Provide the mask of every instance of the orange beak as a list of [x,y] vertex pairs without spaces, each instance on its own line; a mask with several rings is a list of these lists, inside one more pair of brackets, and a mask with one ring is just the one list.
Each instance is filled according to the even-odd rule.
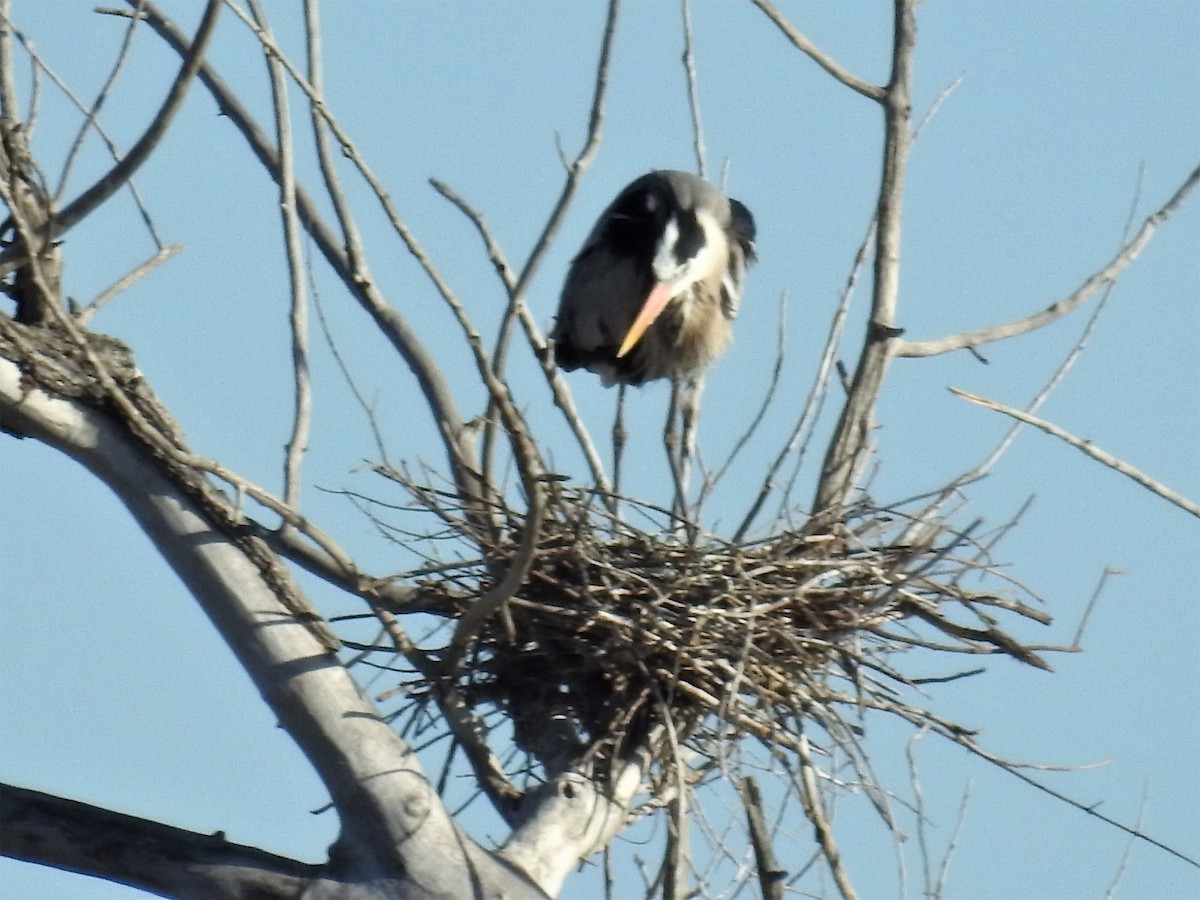
[[636,319],[629,329],[620,348],[616,354],[617,358],[622,358],[634,347],[665,308],[672,296],[670,285],[661,282],[656,283],[643,305]]

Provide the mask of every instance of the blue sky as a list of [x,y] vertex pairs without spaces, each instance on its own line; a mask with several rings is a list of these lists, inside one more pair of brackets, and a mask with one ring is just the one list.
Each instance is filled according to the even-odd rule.
[[[899,322],[915,340],[1019,317],[1066,295],[1115,251],[1141,176],[1139,220],[1166,200],[1200,157],[1200,7],[1192,2],[925,2],[919,7],[914,106],[920,114],[954,78],[963,77],[912,153],[906,204]],[[316,860],[335,834],[322,789],[195,606],[107,490],[49,449],[0,437],[0,770],[5,780]],[[1027,639],[1066,644],[1104,568],[1115,567],[1079,655],[1054,657],[1054,675],[996,659],[982,677],[930,689],[935,710],[982,729],[986,747],[1030,762],[1104,767],[1043,776],[1057,788],[1127,823],[1141,817],[1147,834],[1200,857],[1200,700],[1193,638],[1200,625],[1194,575],[1200,542],[1196,520],[1044,435],[1027,431],[971,498],[965,515],[998,526],[1035,498],[1001,548],[1012,574],[1045,600],[1056,625]],[[326,78],[330,104],[472,313],[490,333],[503,299],[472,228],[425,184],[437,176],[479,207],[514,262],[528,254],[562,183],[555,136],[571,154],[582,142],[604,7],[597,3],[393,4],[376,1],[325,5]],[[735,520],[807,393],[828,323],[871,210],[879,168],[880,114],[801,57],[750,4],[695,2],[693,23],[709,168],[729,162],[728,189],[756,214],[760,263],[750,274],[732,351],[710,376],[701,435],[707,459],[723,459],[769,377],[776,341],[778,296],[788,293],[785,376],[767,427],[707,510],[717,529]],[[208,96],[196,89],[171,134],[137,179],[164,239],[188,250],[98,314],[92,326],[130,343],[147,378],[177,415],[196,450],[276,489],[290,418],[287,301],[274,190]],[[1041,412],[1193,498],[1200,497],[1199,209],[1194,197],[1121,279],[1081,359]],[[946,842],[966,782],[972,799],[950,875],[948,898],[1101,898],[1125,846],[1123,835],[930,738],[919,751],[935,846]],[[1001,417],[952,397],[948,384],[1019,406],[1029,401],[1080,336],[1079,315],[1038,334],[985,347],[986,366],[966,354],[895,363],[881,403],[876,498],[893,501],[935,487],[982,459],[1008,427]],[[602,148],[529,298],[539,320],[549,326],[566,265],[599,211],[622,185],[650,167],[693,168],[678,4],[629,2],[619,28]],[[324,348],[314,358],[317,411],[304,508],[377,572],[401,570],[407,561],[330,488],[381,489],[357,467],[374,453],[371,436]],[[437,464],[441,456],[409,374],[321,272],[315,285],[395,457]],[[58,73],[90,99],[115,55],[123,22],[93,14],[91,2],[13,2],[15,19]],[[441,305],[356,184],[374,273],[451,372],[471,371]],[[123,194],[66,238],[66,287],[87,301],[154,250]],[[890,23],[885,3],[782,4],[794,24],[845,66],[874,82],[886,79]],[[128,148],[153,113],[178,62],[143,31],[102,116],[120,146]],[[864,804],[847,799],[837,819],[847,863],[864,897],[897,896],[890,842]],[[631,396],[632,491],[667,497],[659,442],[666,390],[651,386]],[[30,866],[0,861],[0,896],[33,900],[128,898],[137,892]],[[265,123],[269,110],[261,56],[243,27],[226,11],[211,58]],[[1200,872],[1142,844],[1134,848],[1118,897],[1167,897],[1200,894]],[[582,473],[529,359],[514,361],[518,398],[546,434],[561,472]],[[53,177],[79,121],[46,83],[33,148]],[[868,728],[882,779],[906,792],[905,736],[881,721]],[[581,374],[570,382],[595,434],[607,431],[614,395]],[[284,46],[303,56],[291,3],[266,4]],[[106,167],[93,142],[66,192],[71,196]],[[358,609],[330,588],[310,585],[317,604],[336,613]],[[949,662],[911,655],[911,675],[941,674]],[[456,378],[464,412],[479,407],[478,387]],[[594,896],[597,882],[582,875],[572,896]],[[192,27],[200,5],[174,4]],[[477,839],[496,833],[467,817]]]

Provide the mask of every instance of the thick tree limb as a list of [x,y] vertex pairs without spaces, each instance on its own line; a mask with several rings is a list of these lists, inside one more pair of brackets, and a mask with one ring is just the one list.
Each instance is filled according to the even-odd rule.
[[214,897],[277,900],[299,896],[305,885],[321,875],[322,868],[226,841],[221,833],[208,836],[16,786],[0,785],[0,852],[6,856],[107,879],[166,896],[207,900]]
[[615,834],[626,824],[629,806],[639,786],[643,769],[640,764],[629,762],[616,780],[611,793],[606,794],[599,789],[595,779],[576,772],[569,772],[528,794],[522,811],[522,822],[513,832],[501,853],[502,857],[524,870],[548,895],[557,896],[567,876],[581,860],[594,851],[606,847]]
[[279,597],[280,579],[291,581],[281,566],[268,575],[246,549],[215,526],[203,504],[164,469],[152,451],[115,420],[79,401],[60,398],[30,384],[28,369],[0,357],[0,429],[42,441],[77,460],[113,490],[209,616],[283,726],[302,749],[327,787],[342,823],[339,857],[349,878],[388,877],[405,880],[413,890],[403,896],[471,896],[478,884],[507,885],[518,896],[529,896],[528,884],[472,843],[458,830],[414,757],[361,693],[349,674]]

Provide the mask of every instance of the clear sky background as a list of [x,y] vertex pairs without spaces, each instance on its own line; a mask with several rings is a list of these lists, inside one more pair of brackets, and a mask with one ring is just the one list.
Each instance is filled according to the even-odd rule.
[[[1065,296],[1115,252],[1142,172],[1138,220],[1162,204],[1200,159],[1200,12],[1197,2],[925,2],[919,7],[914,106],[920,115],[954,78],[963,78],[913,152],[906,201],[899,323],[917,340],[1022,316]],[[315,861],[336,833],[323,790],[191,600],[106,488],[43,446],[0,435],[0,778]],[[1104,766],[1042,776],[1060,790],[1196,858],[1200,857],[1198,521],[1043,434],[1026,431],[987,481],[973,487],[963,517],[998,526],[1035,498],[999,554],[1056,618],[1049,630],[1018,629],[1024,639],[1067,644],[1105,567],[1118,568],[1090,621],[1082,654],[1054,656],[1054,675],[995,659],[984,676],[930,689],[933,709],[983,730],[982,743],[1000,754],[1042,764]],[[332,106],[426,248],[489,335],[503,300],[471,226],[425,184],[434,175],[480,208],[513,262],[524,261],[563,181],[555,136],[572,155],[583,140],[604,12],[601,3],[341,3],[324,6],[327,92]],[[806,396],[828,324],[875,200],[881,143],[880,112],[801,57],[751,4],[695,0],[693,32],[710,169],[729,161],[728,190],[756,214],[760,263],[750,274],[732,351],[710,376],[701,437],[708,459],[724,458],[769,378],[778,331],[777,298],[787,292],[787,368],[769,423],[707,510],[715,528],[735,522]],[[148,380],[178,417],[195,449],[277,490],[291,411],[286,288],[274,188],[206,93],[195,87],[175,127],[137,180],[164,238],[188,250],[102,311],[92,326],[130,343]],[[1200,198],[1193,197],[1121,279],[1084,355],[1041,412],[1194,499],[1200,496],[1200,305]],[[1126,836],[931,738],[918,750],[936,852],[947,841],[965,784],[971,801],[948,882],[948,898],[1102,898],[1118,866]],[[948,394],[951,384],[1019,407],[1034,395],[1078,338],[1087,310],[1039,334],[986,347],[987,366],[967,354],[895,363],[881,403],[876,499],[897,500],[936,487],[984,458],[1009,424]],[[678,3],[628,2],[619,25],[602,149],[530,294],[531,307],[548,328],[567,263],[601,209],[624,183],[652,167],[693,168]],[[374,453],[370,432],[316,335],[317,408],[304,509],[377,572],[401,571],[409,560],[330,489],[384,490],[357,467]],[[440,464],[441,456],[410,375],[330,278],[317,274],[319,295],[396,458]],[[93,14],[91,0],[13,0],[15,22],[81,97],[92,98],[115,56],[125,21]],[[353,180],[376,276],[451,372],[472,372],[445,311]],[[123,194],[66,238],[66,290],[84,303],[154,251]],[[891,32],[886,3],[782,4],[786,16],[841,63],[871,81],[886,80]],[[158,105],[179,62],[143,30],[101,117],[122,149],[134,142]],[[849,870],[865,898],[900,896],[890,840],[865,804],[848,799],[836,821]],[[632,491],[657,499],[667,497],[659,439],[667,389],[659,384],[631,396]],[[266,124],[270,112],[262,58],[245,28],[226,10],[210,58]],[[140,892],[0,860],[2,900],[119,900]],[[1135,844],[1117,897],[1200,896],[1200,872],[1157,849]],[[34,151],[53,181],[80,120],[44,78]],[[559,471],[583,473],[529,359],[514,363],[518,396],[551,443]],[[880,778],[908,796],[903,732],[867,721]],[[580,373],[570,383],[596,435],[606,432],[615,395]],[[304,57],[294,3],[266,4],[283,45]],[[71,198],[108,165],[93,140],[66,190]],[[903,666],[912,675],[944,674],[954,661],[911,654]],[[359,606],[314,583],[313,598],[332,613]],[[482,403],[476,383],[456,378],[465,415]],[[563,896],[598,897],[598,879],[583,875]],[[167,6],[190,30],[201,6],[175,2]],[[500,833],[467,815],[465,826],[483,842]],[[847,354],[861,335],[861,316],[851,325]]]

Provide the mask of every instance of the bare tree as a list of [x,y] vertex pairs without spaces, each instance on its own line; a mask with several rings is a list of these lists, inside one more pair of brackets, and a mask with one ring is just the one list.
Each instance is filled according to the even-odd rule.
[[[844,784],[856,786],[897,834],[893,802],[861,738],[860,716],[892,717],[912,729],[911,771],[920,798],[915,742],[932,733],[1071,803],[1028,770],[983,746],[974,731],[926,706],[902,663],[910,652],[960,658],[1002,655],[1042,669],[1056,647],[1018,640],[1013,628],[1050,617],[998,568],[993,546],[1002,534],[959,519],[958,499],[1003,453],[1014,433],[986,460],[938,490],[901,503],[879,503],[869,491],[877,403],[893,362],[969,350],[1041,329],[1098,300],[1197,186],[1198,168],[1131,229],[1114,256],[1062,300],[1022,318],[918,342],[899,329],[902,212],[908,156],[921,128],[912,108],[916,0],[894,0],[889,77],[877,85],[834,61],[766,0],[753,2],[800,54],[883,115],[878,192],[809,395],[737,521],[720,532],[704,519],[705,500],[737,467],[736,455],[770,411],[780,371],[727,464],[708,470],[695,447],[695,405],[670,416],[664,447],[674,482],[663,497],[634,497],[622,490],[623,423],[617,420],[608,457],[575,403],[527,299],[599,147],[620,7],[612,0],[593,48],[596,60],[585,137],[576,154],[564,149],[562,188],[524,262],[514,265],[482,211],[444,182],[431,184],[465,218],[494,269],[506,303],[491,335],[430,252],[326,98],[317,0],[304,3],[304,59],[279,46],[260,3],[209,1],[191,33],[146,0],[102,13],[126,25],[117,63],[94,101],[78,103],[82,123],[58,182],[66,186],[78,149],[94,131],[112,154],[108,170],[69,197],[49,182],[29,139],[42,80],[57,78],[0,4],[0,195],[8,208],[0,266],[11,309],[0,314],[0,430],[59,450],[112,490],[202,608],[325,787],[341,831],[326,860],[313,864],[12,784],[0,788],[0,853],[181,897],[539,897],[560,895],[573,870],[637,821],[662,815],[669,829],[639,891],[674,899],[753,883],[765,898],[820,889],[845,898],[858,896],[838,843],[834,810]],[[277,192],[291,300],[288,322],[294,412],[276,492],[192,446],[123,343],[88,328],[98,309],[179,253],[159,239],[133,182],[186,102],[207,93]],[[373,490],[344,493],[373,527],[416,561],[399,573],[374,570],[307,510],[305,450],[322,423],[314,413],[313,318],[355,393],[376,445]],[[361,392],[324,311],[353,303],[411,373],[415,387],[401,402],[421,409],[440,450],[440,462],[422,466],[413,447],[390,445],[377,421],[379,402]],[[156,246],[150,258],[84,307],[63,296],[72,230],[120,192],[129,190]],[[147,128],[126,152],[105,135],[99,114],[136,34],[176,53],[179,71]],[[219,18],[227,30],[252,35],[264,58],[274,121],[262,122],[211,62]],[[378,262],[399,247],[444,304],[453,337],[425,328]],[[1196,516],[1197,504],[1033,414],[1077,354],[1071,354],[1027,411],[968,397],[1064,439]],[[507,829],[494,848],[456,822],[447,782],[462,771]],[[740,841],[706,833],[713,860],[693,857],[691,832],[710,830],[703,802],[721,791],[745,813]],[[799,502],[797,472],[823,409],[837,410],[809,502]],[[698,169],[707,167],[688,4],[684,2],[685,69]],[[360,604],[355,621],[340,621],[312,601],[304,583],[328,583]],[[807,862],[774,846],[784,808],[812,831]],[[868,325],[856,344],[844,330],[859,275],[871,267]],[[925,891],[941,896],[950,851],[940,864],[926,851]],[[451,342],[472,367],[469,391],[444,361]],[[441,774],[429,773],[413,748],[441,742]],[[1140,830],[1080,804],[1083,811],[1152,844]],[[763,802],[761,780],[783,793],[776,818]],[[368,698],[365,680],[381,669],[393,680]],[[509,376],[522,361],[535,364],[541,383]],[[582,480],[558,472],[565,456],[581,459]],[[975,673],[970,661],[947,679]],[[22,85],[18,60],[35,76]]]

